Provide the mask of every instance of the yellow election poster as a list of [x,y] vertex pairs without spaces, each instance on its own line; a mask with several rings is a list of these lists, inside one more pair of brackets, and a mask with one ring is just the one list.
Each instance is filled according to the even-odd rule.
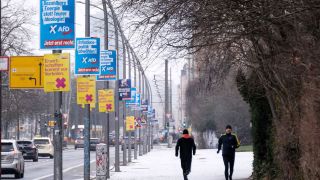
[[135,130],[135,121],[134,116],[127,116],[126,119],[126,129],[127,131],[131,131]]
[[61,54],[48,54],[44,55],[44,91],[47,92],[66,91],[70,91],[70,54],[68,53],[63,53]]
[[114,93],[113,89],[107,89],[105,90],[99,90],[98,92],[99,112],[114,112]]
[[77,104],[95,104],[96,102],[96,85],[95,76],[89,76],[87,77],[77,77]]

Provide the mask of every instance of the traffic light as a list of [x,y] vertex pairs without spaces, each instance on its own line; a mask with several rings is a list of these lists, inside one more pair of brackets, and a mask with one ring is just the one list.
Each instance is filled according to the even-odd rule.
[[186,122],[183,122],[183,127],[186,128]]

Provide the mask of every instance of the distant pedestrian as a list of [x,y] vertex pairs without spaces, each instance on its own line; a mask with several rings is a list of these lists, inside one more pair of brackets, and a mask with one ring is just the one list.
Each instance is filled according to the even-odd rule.
[[[240,145],[240,143],[236,135],[234,134],[232,134],[232,127],[229,125],[227,125],[226,128],[226,133],[222,135],[219,139],[218,149],[217,153],[219,154],[220,150],[221,150],[221,146],[223,146],[222,154],[225,167],[225,179],[228,180],[232,180],[233,171],[234,167],[235,157],[235,149],[239,147]],[[230,166],[230,175],[229,172],[229,164]]]
[[183,130],[183,134],[181,138],[178,139],[176,146],[175,153],[176,157],[178,157],[178,152],[180,148],[180,153],[181,167],[183,171],[183,174],[184,180],[188,180],[187,176],[188,176],[191,171],[192,155],[192,154],[195,155],[196,151],[196,146],[194,140],[189,134],[188,130],[187,129]]

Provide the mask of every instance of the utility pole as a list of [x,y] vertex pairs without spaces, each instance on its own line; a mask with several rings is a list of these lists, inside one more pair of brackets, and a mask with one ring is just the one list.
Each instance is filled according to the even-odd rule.
[[[141,135],[142,131],[141,132],[142,124],[140,128],[139,126],[139,156],[142,156],[143,155],[142,146],[141,139],[142,141],[141,137],[142,139]],[[141,85],[142,85],[141,82],[141,78],[142,80],[141,75],[141,71],[139,66],[139,90],[141,101],[143,98],[143,94],[141,90],[142,90]],[[141,118],[141,112],[139,109],[139,118]]]
[[[137,140],[136,142],[137,138],[137,130],[135,127],[134,136],[134,159],[137,159],[138,154],[137,147],[138,149]],[[134,75],[134,87],[138,88],[137,87],[137,77],[136,75],[137,67],[136,63],[137,65],[135,58],[133,54],[133,59]],[[137,114],[136,112],[138,111],[134,110],[135,118],[137,118]],[[136,92],[137,94],[137,89]]]
[[[108,112],[107,115],[107,121],[104,125],[106,124],[105,131],[105,136],[104,134],[106,145],[107,143],[107,163],[106,167],[107,171],[107,179],[110,178],[110,145],[109,141],[110,125],[110,116]],[[104,43],[104,49],[107,50],[108,50],[108,15],[107,4],[106,0],[102,0],[103,9],[104,13],[104,38],[105,36]],[[107,80],[104,84],[105,89],[109,89],[109,83]]]
[[[130,130],[128,133],[128,162],[131,162],[132,161],[131,156],[131,149],[132,143],[131,141],[132,133]],[[131,61],[129,47],[127,47],[128,61],[128,75],[129,75],[128,77],[131,81]],[[131,109],[129,108],[128,107],[129,111],[129,115],[131,116],[132,115],[131,113]]]
[[[85,110],[86,112],[84,120],[84,180],[90,180],[90,126],[90,104],[85,104]],[[86,37],[90,37],[90,0],[86,0],[85,3],[85,35]]]
[[168,59],[166,59],[165,62],[165,122],[166,136],[168,143],[168,147],[169,145],[169,120],[167,114],[168,116],[169,109],[169,105],[168,100],[169,102],[169,97],[168,80]]
[[169,103],[170,101],[169,108],[170,110],[169,111],[171,119],[173,118],[172,102],[172,72],[170,67],[170,82],[169,80],[170,86],[170,90]]
[[[0,143],[1,145],[2,133],[2,71],[0,71],[0,96],[1,94],[0,99]],[[1,0],[0,1],[0,56],[2,56],[2,38],[1,40],[2,34],[2,11],[1,13],[2,5]],[[0,162],[0,180],[2,175],[1,169],[1,165],[2,166]],[[0,152],[0,156],[2,157],[2,152]]]
[[[119,94],[118,89],[119,87],[118,83],[119,77],[119,73],[117,73],[116,81],[115,86],[115,172],[120,172],[120,166],[119,147],[119,130],[120,125],[119,118]],[[118,29],[118,25],[116,15],[113,9],[113,4],[112,6],[111,0],[107,0],[107,2],[111,11],[113,17],[113,21],[115,30],[115,41],[117,61],[119,60],[119,52]],[[119,68],[119,63],[117,63],[117,71]]]
[[[125,138],[127,134],[126,131],[126,102],[127,101],[123,100],[123,165],[126,166],[127,164],[127,147]],[[126,50],[124,36],[122,33],[122,37],[123,53],[123,79],[126,79]]]

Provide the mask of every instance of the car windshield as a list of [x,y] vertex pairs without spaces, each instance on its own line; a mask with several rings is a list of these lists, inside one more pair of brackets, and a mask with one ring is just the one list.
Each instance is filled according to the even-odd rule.
[[35,138],[34,143],[39,145],[42,144],[49,144],[49,140],[45,139],[36,139]]
[[1,143],[1,152],[9,152],[14,151],[14,148],[12,143]]
[[30,141],[19,141],[16,143],[20,146],[31,146],[32,144],[32,142]]
[[99,143],[99,139],[90,139],[90,143]]

